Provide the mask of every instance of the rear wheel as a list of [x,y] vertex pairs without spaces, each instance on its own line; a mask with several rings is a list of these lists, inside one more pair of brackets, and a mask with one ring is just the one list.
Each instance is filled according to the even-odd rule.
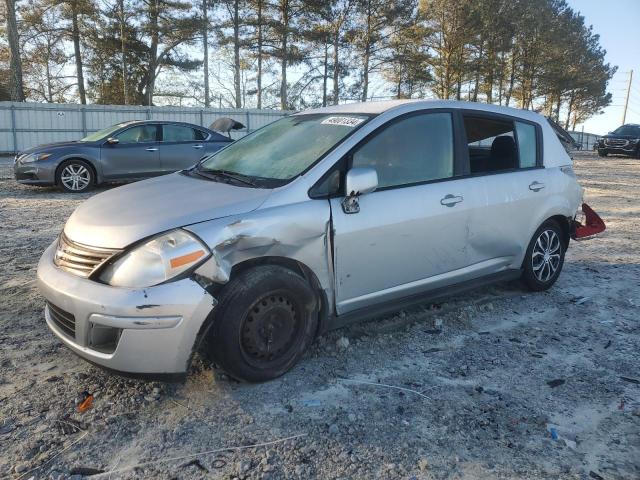
[[523,279],[526,285],[533,291],[541,291],[549,289],[556,281],[562,269],[566,250],[566,246],[563,240],[563,233],[557,222],[551,220],[544,223],[535,233],[528,247],[523,266]]
[[313,340],[317,327],[317,303],[315,295],[305,279],[284,267],[276,266],[260,266],[239,274],[227,284],[221,293],[214,318],[214,323],[206,343],[205,353],[233,377],[243,381],[258,382],[273,379],[283,374],[295,365]]
[[67,192],[80,193],[88,190],[93,186],[95,179],[92,167],[87,163],[81,160],[68,160],[59,167],[56,180],[56,183]]

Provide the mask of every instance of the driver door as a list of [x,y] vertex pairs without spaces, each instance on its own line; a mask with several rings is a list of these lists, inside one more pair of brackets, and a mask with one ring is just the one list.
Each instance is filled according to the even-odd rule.
[[130,127],[114,135],[118,142],[114,144],[105,142],[101,148],[101,161],[105,179],[135,179],[161,174],[159,150],[158,133],[159,126],[155,124],[143,124]]
[[453,115],[449,112],[411,114],[394,121],[358,146],[351,154],[351,167],[372,167],[376,169],[379,181],[377,190],[359,197],[359,213],[346,213],[342,206],[343,198],[331,198],[331,204],[334,238],[334,264],[337,314],[342,314],[377,303],[396,299],[455,282],[466,274],[468,229],[477,189],[473,188],[474,179],[456,179],[454,140]]

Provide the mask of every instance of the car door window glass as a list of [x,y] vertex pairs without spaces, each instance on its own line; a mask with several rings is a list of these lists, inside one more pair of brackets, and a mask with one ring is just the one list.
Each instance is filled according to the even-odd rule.
[[380,188],[406,185],[453,177],[453,136],[452,117],[450,113],[432,113],[411,116],[396,122],[376,135],[353,154],[352,167],[374,167],[377,171]]
[[471,173],[488,173],[515,169],[518,165],[518,152],[515,140],[513,121],[490,118],[464,116],[464,124],[467,138]]
[[126,130],[115,136],[121,144],[156,142],[156,125],[140,125]]
[[198,135],[200,132],[192,128],[176,125],[163,125],[163,142],[186,142],[200,140],[203,139]]
[[520,168],[526,168],[535,167],[537,163],[537,154],[536,131],[535,127],[530,124],[520,122],[516,122],[516,127],[519,158],[520,162],[519,164]]

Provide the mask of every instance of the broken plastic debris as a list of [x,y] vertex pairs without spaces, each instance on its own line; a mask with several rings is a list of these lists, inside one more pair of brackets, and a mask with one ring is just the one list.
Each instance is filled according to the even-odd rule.
[[550,434],[552,439],[554,440],[558,440],[559,436],[557,430],[554,426],[549,425],[548,424],[547,429]]
[[77,408],[80,413],[84,413],[86,411],[90,408],[91,408],[93,400],[93,395],[90,393],[85,391],[81,395],[81,399],[79,403]]
[[319,407],[321,404],[320,400],[316,399],[310,399],[306,400],[303,400],[303,405],[307,407]]

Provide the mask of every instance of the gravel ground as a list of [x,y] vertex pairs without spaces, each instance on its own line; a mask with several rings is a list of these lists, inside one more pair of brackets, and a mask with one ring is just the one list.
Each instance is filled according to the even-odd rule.
[[[640,479],[640,333],[638,313],[640,302],[640,161],[580,155],[575,169],[586,192],[586,199],[604,218],[609,228],[599,239],[571,244],[563,273],[555,287],[547,293],[528,293],[515,284],[494,286],[439,304],[430,304],[324,335],[296,367],[280,379],[260,385],[238,384],[198,359],[184,384],[168,384],[125,379],[105,372],[77,358],[44,327],[43,302],[36,291],[35,270],[40,253],[57,236],[70,212],[90,194],[71,196],[50,189],[26,188],[10,180],[0,180],[0,477],[5,478],[256,478],[484,478]],[[79,414],[77,400],[84,390],[94,394],[93,407]]]

